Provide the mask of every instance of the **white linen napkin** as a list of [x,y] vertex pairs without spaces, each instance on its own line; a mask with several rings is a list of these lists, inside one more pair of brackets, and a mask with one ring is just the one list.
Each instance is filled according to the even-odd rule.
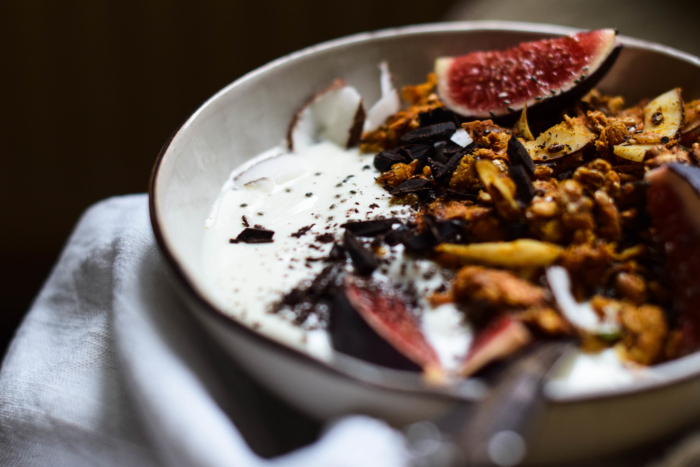
[[[295,431],[295,423],[308,423],[279,408],[283,406],[265,395],[216,348],[183,306],[155,243],[149,221],[146,194],[109,199],[90,208],[78,224],[58,262],[9,347],[0,372],[0,465],[43,466],[246,466],[312,467],[317,466],[402,466],[408,463],[408,453],[403,436],[380,421],[362,416],[349,417],[332,424],[317,442],[273,459],[263,459],[248,446],[255,446],[258,452],[274,452],[269,445]],[[285,416],[285,424],[276,419]]]

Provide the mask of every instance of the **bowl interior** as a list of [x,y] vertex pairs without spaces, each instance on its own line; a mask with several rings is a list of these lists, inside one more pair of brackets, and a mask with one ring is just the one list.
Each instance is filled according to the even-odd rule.
[[[214,202],[231,171],[258,154],[280,143],[285,136],[288,124],[296,109],[312,94],[339,76],[356,87],[369,107],[379,96],[379,62],[386,59],[398,85],[423,82],[436,57],[463,54],[471,51],[508,47],[523,41],[576,32],[571,28],[504,22],[438,24],[356,35],[316,46],[280,59],[248,74],[220,91],[193,114],[165,146],[156,164],[151,191],[152,220],[161,248],[187,283],[204,302],[216,310],[215,295],[208,287],[201,261],[202,236]],[[645,97],[653,97],[676,86],[682,87],[686,99],[700,98],[700,60],[664,47],[622,37],[624,47],[617,62],[598,87],[602,91],[623,95],[629,104]],[[683,377],[676,371],[671,372],[674,378]]]

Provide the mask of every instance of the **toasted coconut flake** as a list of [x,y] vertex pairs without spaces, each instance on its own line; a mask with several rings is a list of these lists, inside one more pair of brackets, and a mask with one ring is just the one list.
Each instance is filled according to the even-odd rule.
[[321,140],[328,140],[344,148],[350,147],[358,143],[361,131],[364,123],[365,115],[362,98],[356,89],[339,79],[333,82],[329,87],[313,96],[295,115],[290,123],[288,134],[288,144],[291,151],[300,152]]
[[497,242],[475,243],[467,245],[455,244],[443,244],[436,247],[437,252],[455,256],[462,264],[476,264],[514,269],[545,267],[555,262],[563,250],[559,245],[528,239],[521,239],[511,242]]
[[556,125],[548,130],[539,135],[539,137],[533,141],[525,141],[523,144],[534,161],[547,161],[557,159],[577,152],[592,144],[596,140],[596,135],[586,126],[576,120],[569,120]]
[[650,132],[673,139],[678,136],[684,121],[684,106],[680,88],[676,88],[659,96],[650,102],[644,109],[644,128],[645,132]]
[[388,118],[397,113],[401,107],[401,100],[398,91],[394,88],[391,74],[386,61],[382,61],[379,65],[380,73],[380,79],[381,97],[370,109],[367,113],[363,128],[364,133],[376,131],[382,125],[386,122]]
[[603,321],[593,308],[590,302],[578,303],[571,292],[571,283],[569,275],[566,269],[560,266],[550,266],[546,271],[546,276],[555,299],[562,313],[568,320],[571,324],[580,330],[593,334],[604,335],[614,335],[620,333],[620,327],[617,321],[617,317],[612,314],[607,314]]
[[658,145],[652,144],[629,144],[625,143],[620,145],[614,146],[613,151],[616,156],[635,162],[643,162],[646,154],[649,150],[657,146]]
[[457,129],[453,135],[451,136],[450,140],[456,144],[464,148],[473,142],[471,137],[466,130],[462,129]]

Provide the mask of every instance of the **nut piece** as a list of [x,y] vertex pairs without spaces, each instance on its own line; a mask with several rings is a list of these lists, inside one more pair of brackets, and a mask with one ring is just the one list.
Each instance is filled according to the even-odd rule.
[[452,290],[455,300],[459,302],[480,302],[486,304],[495,309],[505,309],[525,310],[534,306],[547,306],[544,289],[517,277],[510,272],[484,268],[480,266],[465,266],[458,271],[453,282]]
[[511,242],[499,242],[475,243],[467,245],[455,244],[442,244],[435,248],[437,252],[453,255],[463,264],[478,264],[512,269],[545,267],[555,262],[563,250],[559,245],[527,239],[521,239]]
[[485,187],[492,199],[496,209],[503,219],[508,220],[518,220],[521,215],[521,211],[515,199],[516,185],[506,174],[502,173],[494,163],[488,159],[478,159],[475,163],[475,167],[479,178]]
[[649,132],[664,136],[670,139],[677,137],[684,122],[684,106],[680,88],[676,88],[659,96],[650,102],[644,109],[644,126],[645,132]]
[[553,127],[539,135],[537,139],[533,141],[525,141],[523,144],[534,161],[539,161],[554,160],[581,150],[593,143],[597,137],[591,130],[578,119],[569,119]]

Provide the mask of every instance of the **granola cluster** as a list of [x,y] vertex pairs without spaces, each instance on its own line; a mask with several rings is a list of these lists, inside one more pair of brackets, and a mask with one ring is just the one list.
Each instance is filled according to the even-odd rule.
[[[506,314],[526,324],[536,336],[579,335],[587,349],[615,346],[626,360],[647,365],[675,358],[682,353],[677,322],[672,313],[663,270],[663,252],[655,240],[655,233],[646,210],[645,172],[667,163],[699,164],[700,158],[700,100],[683,104],[679,89],[627,108],[622,97],[603,95],[594,90],[555,121],[538,122],[539,137],[533,137],[525,114],[513,128],[487,120],[462,123],[444,108],[434,90],[435,78],[431,75],[426,83],[402,89],[409,107],[390,118],[381,128],[363,136],[361,150],[379,153],[376,160],[392,161],[377,179],[395,198],[395,202],[414,206],[418,230],[434,234],[435,244],[414,251],[456,271],[448,288],[434,292],[430,300],[435,305],[457,302],[477,326]],[[555,301],[545,278],[545,268],[555,265],[565,268],[571,279],[571,293],[580,302],[588,302],[597,314],[614,318],[620,332],[606,335],[591,333],[571,325]],[[453,123],[467,133],[472,142],[464,147],[450,140],[431,139],[431,127]],[[458,234],[445,239],[435,233],[444,225],[456,226]],[[444,121],[427,127],[421,120],[438,113]],[[414,132],[423,128],[422,141]]]

